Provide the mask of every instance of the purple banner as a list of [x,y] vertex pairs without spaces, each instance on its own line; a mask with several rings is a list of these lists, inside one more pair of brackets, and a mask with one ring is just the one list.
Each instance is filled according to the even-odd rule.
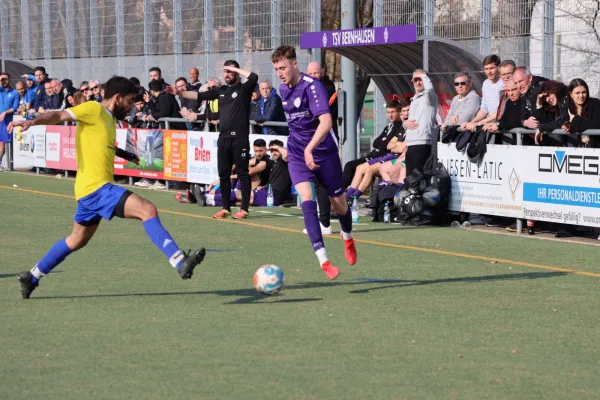
[[300,48],[304,49],[313,48],[327,48],[348,47],[361,46],[382,45],[398,43],[412,43],[417,41],[417,29],[416,25],[405,25],[401,26],[391,26],[367,28],[333,31],[311,32],[300,33]]

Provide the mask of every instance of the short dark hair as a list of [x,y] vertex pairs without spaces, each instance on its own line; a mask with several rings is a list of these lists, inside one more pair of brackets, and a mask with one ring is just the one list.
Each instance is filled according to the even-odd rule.
[[9,80],[11,79],[10,76],[11,75],[7,72],[0,72],[0,76],[5,75],[7,76]]
[[261,138],[257,139],[253,142],[254,147],[255,146],[260,147],[266,147],[266,141],[263,139],[259,139]]
[[400,105],[399,101],[396,100],[392,100],[386,103],[386,108],[389,108],[400,109]]
[[103,85],[104,89],[104,98],[109,99],[118,94],[122,96],[133,95],[137,94],[137,89],[127,78],[119,76],[113,76]]
[[46,70],[43,66],[39,66],[35,67],[33,71],[35,75],[36,70],[41,72],[45,75],[47,75]]
[[161,81],[157,80],[153,80],[149,82],[148,86],[150,90],[155,91],[161,91],[162,89],[162,85]]
[[514,61],[509,59],[510,60],[505,60],[501,62],[499,66],[502,67],[509,65],[511,65],[513,68],[514,70],[516,67],[516,65]]
[[140,102],[144,102],[144,98],[143,94],[138,93],[134,98],[134,101],[135,103]]
[[136,77],[131,77],[130,79],[129,77],[129,81],[133,84],[135,85],[139,85],[141,84],[140,80]]
[[273,53],[272,56],[272,62],[274,63],[279,61],[288,60],[296,60],[296,52],[294,47],[292,46],[284,46],[286,45],[278,47]]
[[82,81],[79,86],[80,86],[80,87],[85,85],[89,85],[89,82],[87,81]]
[[485,57],[482,64],[485,68],[485,65],[492,64],[496,64],[494,65],[499,66],[501,62],[501,61],[500,57],[494,54],[493,54]]
[[158,67],[153,67],[149,69],[149,72],[158,72],[162,77],[162,72],[160,68]]
[[274,139],[269,142],[269,147],[273,146],[274,145],[281,146],[279,147],[284,147],[284,145],[282,141],[278,139]]
[[400,109],[407,107],[410,107],[411,103],[409,99],[404,98],[401,102]]
[[224,66],[234,66],[236,68],[240,68],[239,63],[237,61],[233,60],[228,60],[224,62]]
[[183,81],[187,84],[188,82],[186,78],[184,77],[180,77],[176,79],[175,83],[180,82],[178,81]]

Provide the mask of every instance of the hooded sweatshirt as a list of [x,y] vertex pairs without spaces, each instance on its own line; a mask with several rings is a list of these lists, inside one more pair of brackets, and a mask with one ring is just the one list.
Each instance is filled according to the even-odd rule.
[[416,129],[406,129],[406,140],[407,146],[424,145],[431,145],[433,140],[433,128],[436,123],[437,108],[439,103],[438,98],[431,81],[427,74],[423,73],[421,77],[424,87],[423,91],[417,94],[413,97],[411,102],[408,120],[416,120],[419,125]]

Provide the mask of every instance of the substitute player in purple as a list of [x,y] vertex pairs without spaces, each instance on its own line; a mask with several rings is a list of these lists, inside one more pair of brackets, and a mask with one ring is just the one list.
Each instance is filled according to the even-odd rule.
[[341,226],[341,234],[344,240],[346,261],[352,266],[358,260],[352,233],[352,224],[351,215],[343,195],[343,177],[337,142],[332,131],[332,119],[328,103],[329,99],[326,90],[321,82],[299,71],[295,49],[290,46],[281,46],[272,54],[272,62],[282,83],[280,87],[280,94],[290,131],[288,142],[288,167],[292,183],[301,199],[306,229],[322,269],[331,281],[339,276],[339,269],[332,265],[327,257],[318,217],[315,190],[315,182],[317,178],[326,189]]

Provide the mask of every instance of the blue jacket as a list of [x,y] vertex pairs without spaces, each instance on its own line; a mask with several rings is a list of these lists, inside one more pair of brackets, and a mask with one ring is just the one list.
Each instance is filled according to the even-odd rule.
[[[256,108],[254,116],[254,120],[261,123],[263,122],[270,121],[285,122],[286,120],[281,98],[273,87],[271,94],[266,100],[262,95]],[[279,135],[289,135],[289,131],[287,127],[280,127],[264,126],[262,130],[262,134]]]

